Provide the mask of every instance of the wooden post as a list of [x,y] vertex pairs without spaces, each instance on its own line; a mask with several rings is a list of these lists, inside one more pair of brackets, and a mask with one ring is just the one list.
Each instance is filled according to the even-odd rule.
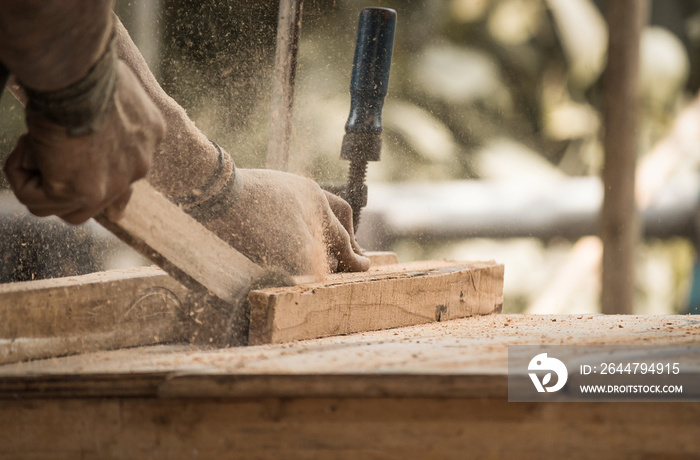
[[303,0],[280,0],[277,35],[275,63],[272,91],[269,138],[266,165],[267,169],[287,170],[289,159],[289,151],[292,129],[292,115],[297,56],[301,23]]
[[135,2],[133,5],[133,38],[152,73],[158,78],[160,77],[160,62],[162,58],[161,41],[161,35],[159,19],[162,7],[161,0],[152,0],[144,2]]
[[609,28],[609,44],[606,80],[604,120],[605,128],[604,146],[605,150],[605,164],[603,172],[604,195],[600,232],[604,247],[603,255],[601,304],[603,313],[614,314],[628,314],[633,312],[635,279],[634,268],[635,249],[639,239],[640,228],[634,193],[637,149],[638,79],[640,36],[647,9],[647,0],[610,0],[606,3]]

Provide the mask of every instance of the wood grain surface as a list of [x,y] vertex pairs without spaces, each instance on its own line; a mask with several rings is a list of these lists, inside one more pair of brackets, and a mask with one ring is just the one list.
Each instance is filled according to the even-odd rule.
[[[173,342],[217,342],[230,317],[208,304],[210,300],[186,289],[157,267],[141,267],[127,270],[115,270],[80,276],[0,285],[0,364],[86,352]],[[367,273],[335,274],[322,281],[307,277],[296,277],[297,287],[257,290],[251,298],[262,299],[264,309],[255,303],[255,318],[268,311],[273,327],[284,329],[267,335],[278,342],[392,327],[491,312],[502,302],[502,275],[495,264],[466,264],[471,268],[454,270],[465,263],[433,261],[415,264],[377,265]],[[419,291],[421,295],[408,296],[393,293],[404,286],[410,292]],[[258,326],[254,321],[251,336],[260,339],[264,332]],[[379,260],[391,260],[391,254],[379,254]],[[326,308],[323,303],[329,296],[333,299]],[[462,292],[457,289],[468,281]],[[477,285],[482,292],[472,292]],[[297,321],[301,326],[288,325]]]

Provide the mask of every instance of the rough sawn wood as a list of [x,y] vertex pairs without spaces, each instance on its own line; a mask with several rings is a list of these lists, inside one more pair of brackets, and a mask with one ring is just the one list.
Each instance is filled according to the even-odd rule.
[[222,240],[178,207],[169,201],[143,179],[132,184],[132,195],[120,219],[112,221],[103,216],[98,216],[97,221],[133,248],[162,268],[185,286],[195,289],[207,290],[226,302],[234,304],[250,289],[251,282],[265,272],[262,268]]
[[281,343],[296,340],[346,334],[363,331],[378,330],[499,312],[502,308],[504,266],[493,262],[439,262],[431,261],[376,267],[366,273],[330,275],[325,281],[250,292],[249,297],[251,308],[249,344]]
[[[171,342],[186,342],[213,329],[203,301],[155,266],[125,270],[116,270],[74,277],[0,285],[0,364],[88,352]],[[492,263],[475,263],[435,261],[372,267],[367,273],[329,275],[323,282],[314,282],[307,277],[296,277],[297,286],[253,291],[250,296],[253,313],[250,335],[251,343],[282,342],[423,323],[497,311],[502,301],[503,266]]]

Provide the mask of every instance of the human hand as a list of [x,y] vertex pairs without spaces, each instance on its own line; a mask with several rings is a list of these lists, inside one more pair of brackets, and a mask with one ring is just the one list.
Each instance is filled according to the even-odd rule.
[[80,224],[104,209],[110,218],[117,219],[126,205],[131,193],[130,184],[145,176],[151,163],[152,153],[165,134],[165,123],[160,113],[145,93],[135,76],[121,61],[117,61],[117,80],[113,102],[109,105],[104,122],[96,132],[75,136],[70,135],[66,128],[35,114],[27,114],[28,132],[20,137],[17,145],[6,161],[4,170],[11,187],[19,200],[34,214],[41,217],[55,215],[72,224]]
[[362,255],[355,241],[353,232],[351,208],[343,199],[322,190],[313,180],[292,174],[270,170],[256,170],[236,169],[237,178],[241,183],[232,206],[220,218],[204,224],[221,238],[260,265],[280,267],[293,274],[324,274],[329,271],[367,271],[371,261]]

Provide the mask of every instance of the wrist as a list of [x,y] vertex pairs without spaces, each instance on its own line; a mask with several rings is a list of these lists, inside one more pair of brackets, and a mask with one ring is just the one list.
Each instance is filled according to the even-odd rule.
[[33,115],[39,115],[67,129],[69,134],[73,136],[78,136],[98,131],[104,122],[108,110],[113,102],[118,76],[117,56],[115,48],[114,33],[104,52],[90,69],[85,77],[63,89],[52,91],[36,91],[30,88],[24,87],[28,98],[27,113]]
[[184,211],[200,222],[207,222],[218,218],[226,212],[235,202],[243,186],[242,179],[238,173],[234,163],[230,156],[214,142],[212,142],[220,155],[217,168],[201,187],[193,190],[190,194],[171,200],[176,204],[182,207]]

